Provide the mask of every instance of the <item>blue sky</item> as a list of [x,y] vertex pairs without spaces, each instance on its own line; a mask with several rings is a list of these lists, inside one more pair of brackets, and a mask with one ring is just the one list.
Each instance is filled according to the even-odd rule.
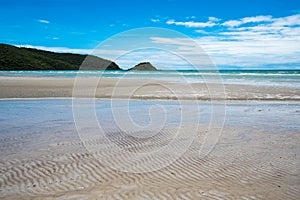
[[[138,0],[116,1],[38,0],[19,1],[11,0],[2,0],[0,4],[0,42],[14,45],[32,47],[61,52],[91,53],[100,43],[119,33],[136,28],[151,27],[167,28],[184,34],[194,40],[208,55],[219,68],[241,68],[248,69],[261,68],[284,69],[300,69],[300,5],[299,0],[234,0],[213,0],[209,1],[191,0]],[[124,60],[117,62],[123,64],[125,68],[140,61],[152,61],[164,68],[168,65],[177,69],[185,69],[184,64],[180,64],[177,59],[169,59],[170,54],[157,53],[161,56],[154,56],[153,52],[140,52],[138,57],[133,56],[123,56]],[[176,44],[178,49],[188,49],[182,38],[160,34],[153,36],[149,35],[149,40],[156,44]],[[124,47],[115,43],[105,52],[105,48],[101,47],[102,51],[98,55],[110,59],[120,56],[120,52],[126,53]],[[130,43],[138,43],[138,36],[132,37]],[[164,61],[170,60],[170,64]]]

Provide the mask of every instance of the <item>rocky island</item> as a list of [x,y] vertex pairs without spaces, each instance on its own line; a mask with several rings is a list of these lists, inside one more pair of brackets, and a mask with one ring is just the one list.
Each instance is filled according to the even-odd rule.
[[149,62],[144,62],[140,63],[134,66],[133,68],[129,69],[130,70],[143,70],[147,71],[145,70],[149,71],[158,70]]

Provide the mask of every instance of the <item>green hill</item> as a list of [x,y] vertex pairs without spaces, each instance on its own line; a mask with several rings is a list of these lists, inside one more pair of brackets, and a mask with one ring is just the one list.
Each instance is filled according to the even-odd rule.
[[[78,70],[82,63],[83,63],[85,70],[121,70],[121,68],[115,63],[111,61],[101,58],[95,56],[78,54],[68,53],[58,53],[41,50],[29,48],[17,47],[5,44],[0,44],[0,70]],[[90,57],[86,60],[84,59],[88,56]]]
[[152,70],[150,71],[154,70],[158,70],[149,62],[143,62],[141,63],[140,63],[134,66],[135,67],[128,69],[131,70]]

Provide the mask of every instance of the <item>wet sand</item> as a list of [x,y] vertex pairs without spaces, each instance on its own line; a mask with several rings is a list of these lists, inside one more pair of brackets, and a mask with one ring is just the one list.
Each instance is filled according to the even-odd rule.
[[[2,199],[141,199],[155,199],[159,198],[174,199],[180,198],[185,199],[298,199],[300,193],[299,186],[299,156],[296,150],[299,149],[299,134],[287,133],[283,134],[273,131],[255,131],[247,129],[225,128],[218,143],[210,154],[202,159],[199,155],[199,145],[201,145],[201,139],[197,139],[185,154],[172,164],[158,171],[139,173],[128,173],[115,170],[106,165],[109,160],[102,162],[103,155],[110,156],[111,165],[120,162],[121,156],[126,159],[126,153],[117,156],[110,153],[109,149],[91,153],[82,148],[84,143],[78,139],[55,141],[50,140],[50,136],[44,136],[44,139],[39,138],[39,148],[29,147],[23,149],[23,157],[8,159],[2,157],[0,165],[1,173],[1,186],[0,195]],[[131,148],[135,150],[144,150],[150,147],[141,141],[135,143]],[[83,142],[97,144],[101,144],[101,138],[96,138]],[[121,146],[125,149],[131,141],[125,138]],[[6,144],[13,154],[14,151],[9,140]],[[251,138],[243,139],[243,134],[251,134]],[[205,133],[205,129],[198,132],[199,137]],[[32,135],[25,138],[36,140]],[[159,141],[162,143],[167,141]]]
[[164,81],[150,80],[146,80],[107,78],[103,78],[99,79],[95,78],[58,78],[36,77],[0,77],[0,98],[28,98],[51,97],[64,97],[97,98],[150,99],[176,99],[199,100],[286,100],[300,100],[300,89],[295,87],[279,87],[265,86],[243,85],[231,85],[227,84],[223,85],[219,83],[177,83]]
[[[275,88],[264,86],[225,85],[211,84],[208,91],[207,85],[199,84],[187,85],[160,81],[136,80],[122,80],[117,88],[115,79],[102,79],[103,83],[98,84],[96,79],[82,79],[76,91],[73,90],[74,79],[66,78],[26,78],[0,77],[1,110],[0,119],[0,198],[5,199],[298,199],[300,192],[300,166],[299,154],[300,150],[299,103],[299,88]],[[126,105],[117,98],[147,99],[147,101],[129,100],[132,118],[142,125],[149,122],[149,116],[153,119],[159,118],[159,113],[147,111],[154,105],[159,105],[165,108],[167,120],[157,133],[151,130],[136,132],[134,128],[128,131],[120,130],[111,106],[120,107]],[[104,130],[102,136],[89,118],[85,118],[81,126],[74,122],[74,109],[78,108],[80,112],[95,111],[98,121]],[[71,99],[23,99],[13,100],[4,98],[71,97],[94,97],[95,91],[98,98],[111,98],[107,100],[96,100],[96,103],[83,99],[74,104]],[[164,166],[183,146],[185,141],[193,141],[177,159]],[[177,138],[169,150],[157,155],[151,153],[173,142]],[[225,119],[210,123],[212,109],[216,117],[222,116],[226,110]],[[204,99],[225,100],[221,90],[225,91],[225,97],[234,101],[198,101]],[[165,99],[183,99],[196,101],[183,101],[183,105]],[[135,159],[137,153],[146,154],[145,159]],[[123,119],[128,118],[121,110],[119,113]],[[244,100],[277,100],[275,101],[246,101]],[[139,134],[145,137],[132,137]],[[150,164],[157,161],[155,167]],[[96,90],[92,85],[99,85]],[[182,134],[177,135],[179,128]],[[155,101],[150,99],[160,99]]]

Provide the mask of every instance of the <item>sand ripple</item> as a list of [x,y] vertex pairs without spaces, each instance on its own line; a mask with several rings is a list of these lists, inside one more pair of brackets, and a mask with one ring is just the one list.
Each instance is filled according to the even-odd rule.
[[[211,153],[203,158],[199,158],[199,147],[202,141],[201,132],[187,152],[175,162],[161,170],[142,173],[128,173],[112,169],[99,159],[102,155],[111,156],[110,162],[120,162],[120,158],[107,148],[97,152],[89,152],[82,150],[75,153],[63,152],[29,158],[7,159],[2,159],[0,163],[0,197],[4,199],[54,199],[101,199],[105,198],[112,199],[246,199],[298,199],[300,194],[299,183],[299,164],[296,153],[298,136],[292,134],[284,136],[273,132],[257,133],[252,133],[252,139],[245,140],[241,135],[251,130],[232,129],[226,128],[219,142]],[[130,151],[137,152],[148,152],[164,144],[171,139],[172,131],[168,130],[164,136],[142,139],[138,139],[126,136],[123,132],[113,132],[107,134],[110,140]],[[91,138],[90,140],[78,141],[59,141],[56,146],[51,142],[50,148],[65,148],[69,146],[80,149],[85,145],[103,145],[103,140],[99,138]],[[147,161],[136,162],[137,167]],[[126,156],[122,159],[126,163]],[[276,151],[273,149],[281,149]]]

